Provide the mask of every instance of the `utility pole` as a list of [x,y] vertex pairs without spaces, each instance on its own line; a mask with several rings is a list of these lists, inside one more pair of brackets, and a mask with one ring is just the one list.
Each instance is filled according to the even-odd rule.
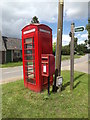
[[64,3],[63,0],[59,0],[58,3],[58,21],[57,34],[57,42],[56,55],[56,63],[55,68],[56,66],[55,75],[55,79],[53,87],[53,92],[56,92],[57,91],[56,84],[57,76],[60,76],[61,74],[61,56],[62,42],[62,38],[63,24],[63,7]]
[[62,75],[61,74],[61,56],[62,42],[62,38],[63,24],[63,7],[64,3],[63,0],[59,0],[58,5],[58,22],[57,35],[57,43],[56,56],[56,68],[58,71],[58,76]]
[[70,62],[70,90],[73,90],[74,80],[74,32],[75,24],[73,22],[71,25],[71,36],[70,49],[70,59],[71,57]]

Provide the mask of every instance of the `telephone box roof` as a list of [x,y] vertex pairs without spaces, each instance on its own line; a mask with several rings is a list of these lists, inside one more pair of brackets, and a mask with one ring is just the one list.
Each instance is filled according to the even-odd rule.
[[41,27],[46,27],[50,30],[52,30],[50,27],[44,24],[43,24],[33,23],[35,24],[30,24],[25,26],[22,30],[23,30],[28,27],[30,26]]

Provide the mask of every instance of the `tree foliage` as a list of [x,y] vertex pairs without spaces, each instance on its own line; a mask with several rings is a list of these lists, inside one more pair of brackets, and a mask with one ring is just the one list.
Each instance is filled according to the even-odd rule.
[[88,40],[86,40],[84,41],[86,46],[88,45]]
[[87,48],[85,44],[79,44],[77,47],[77,52],[79,53],[83,52],[81,53],[87,53]]
[[34,16],[31,21],[31,23],[39,23],[39,21],[37,17],[35,16]]
[[[87,49],[87,46],[88,40],[85,40],[83,44],[78,44],[78,38],[74,38],[74,54],[77,54],[75,53],[82,55],[86,53],[90,53],[89,49]],[[62,55],[70,55],[70,42],[69,45],[62,46]],[[53,53],[55,56],[56,48],[56,42],[54,42],[53,45]]]
[[77,51],[77,47],[78,43],[77,45],[78,39],[79,38],[74,38],[74,50]]
[[62,55],[70,55],[70,46],[68,45],[64,46],[62,46]]
[[53,53],[55,56],[56,48],[56,42],[54,42],[53,45]]
[[86,26],[86,30],[88,31],[88,44],[90,44],[90,20],[89,18],[88,23]]

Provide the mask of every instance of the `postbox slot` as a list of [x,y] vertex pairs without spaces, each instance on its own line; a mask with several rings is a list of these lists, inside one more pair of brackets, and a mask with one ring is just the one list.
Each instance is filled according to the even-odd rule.
[[42,60],[48,59],[48,57],[42,57]]
[[42,56],[41,59],[42,59],[41,63],[44,64],[48,64],[48,57],[46,56]]
[[43,61],[40,63],[47,64],[48,64],[48,62]]

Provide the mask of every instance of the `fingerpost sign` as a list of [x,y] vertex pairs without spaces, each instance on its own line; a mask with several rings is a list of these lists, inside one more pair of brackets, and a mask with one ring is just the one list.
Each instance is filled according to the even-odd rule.
[[80,32],[85,30],[85,27],[83,26],[78,26],[80,27],[75,27],[75,32]]

